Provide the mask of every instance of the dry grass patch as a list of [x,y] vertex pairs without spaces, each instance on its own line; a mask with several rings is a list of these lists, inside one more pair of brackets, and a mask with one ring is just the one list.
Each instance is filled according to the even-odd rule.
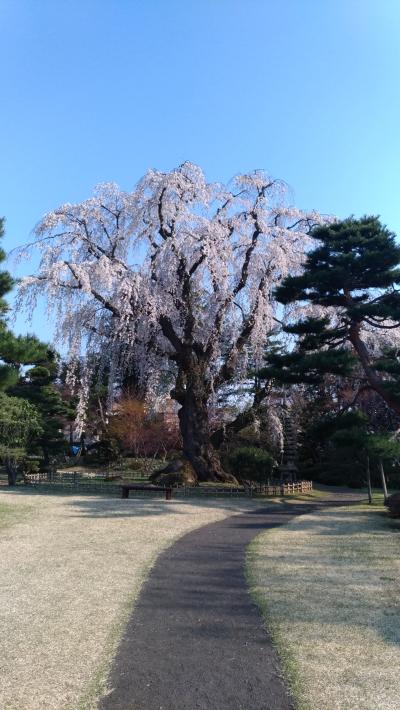
[[103,688],[108,666],[130,610],[150,567],[159,553],[176,539],[193,529],[248,508],[252,505],[249,501],[217,500],[166,501],[154,499],[112,499],[101,497],[66,495],[43,495],[33,492],[6,491],[0,494],[9,514],[31,510],[34,514],[19,519],[17,524],[0,529],[0,625],[2,632],[0,651],[0,709],[7,710],[89,709],[96,706],[96,698]]
[[4,502],[0,500],[0,531],[6,527],[23,521],[33,512],[33,508],[28,505],[11,505]]
[[326,510],[297,518],[283,527],[259,535],[250,548],[248,560],[249,577],[253,592],[262,609],[281,656],[286,673],[301,710],[398,710],[400,693],[400,619],[399,610],[400,556],[400,524],[388,519],[382,512],[360,508]]

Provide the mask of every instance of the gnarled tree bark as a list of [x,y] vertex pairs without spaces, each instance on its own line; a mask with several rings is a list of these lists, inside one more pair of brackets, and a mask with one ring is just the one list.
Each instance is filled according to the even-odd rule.
[[222,469],[219,455],[211,443],[208,404],[211,389],[207,382],[205,371],[206,363],[194,362],[192,358],[190,364],[181,370],[177,378],[177,384],[170,395],[181,405],[178,414],[183,444],[183,454],[192,465],[199,482],[209,481],[237,483],[237,479]]

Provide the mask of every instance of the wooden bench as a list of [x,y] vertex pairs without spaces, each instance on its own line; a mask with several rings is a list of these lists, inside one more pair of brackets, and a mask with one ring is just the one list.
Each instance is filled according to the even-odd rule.
[[121,498],[125,499],[129,498],[130,491],[142,491],[159,492],[161,491],[165,493],[165,499],[169,501],[172,497],[172,487],[154,486],[147,485],[147,486],[140,485],[134,484],[122,484],[121,487],[122,494]]

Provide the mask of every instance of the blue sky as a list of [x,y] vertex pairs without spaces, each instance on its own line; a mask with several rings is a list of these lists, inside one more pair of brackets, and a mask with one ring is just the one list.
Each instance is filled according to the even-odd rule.
[[[6,250],[27,241],[31,230],[42,214],[65,202],[81,201],[102,181],[115,181],[128,190],[149,167],[168,170],[187,159],[200,164],[210,179],[226,180],[236,173],[262,168],[292,185],[297,205],[339,215],[379,213],[385,223],[400,234],[399,189],[400,137],[400,2],[393,0],[211,0],[0,0],[1,45],[0,50],[0,183],[0,213],[7,218]],[[49,338],[49,329],[40,310],[33,324],[39,336]],[[22,318],[17,319],[18,333],[28,330]]]

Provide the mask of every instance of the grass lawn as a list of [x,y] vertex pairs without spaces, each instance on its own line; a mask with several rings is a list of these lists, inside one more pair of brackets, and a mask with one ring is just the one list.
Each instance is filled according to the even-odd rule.
[[0,500],[0,532],[5,528],[9,526],[26,520],[33,511],[33,508],[28,505],[21,505],[9,504]]
[[96,707],[96,699],[103,689],[108,667],[126,620],[148,572],[160,551],[190,530],[255,505],[250,501],[241,499],[211,500],[204,499],[171,501],[156,499],[115,499],[103,497],[52,494],[44,495],[37,491],[3,489],[0,495],[0,523],[6,521],[8,526],[0,527],[0,627],[2,631],[0,650],[0,709],[5,710],[86,710]]
[[355,508],[328,509],[297,518],[281,528],[272,529],[258,536],[251,546],[248,555],[248,574],[253,594],[260,605],[281,657],[284,668],[300,710],[398,710],[400,694],[400,553],[400,522],[388,518],[381,508],[362,505]]

